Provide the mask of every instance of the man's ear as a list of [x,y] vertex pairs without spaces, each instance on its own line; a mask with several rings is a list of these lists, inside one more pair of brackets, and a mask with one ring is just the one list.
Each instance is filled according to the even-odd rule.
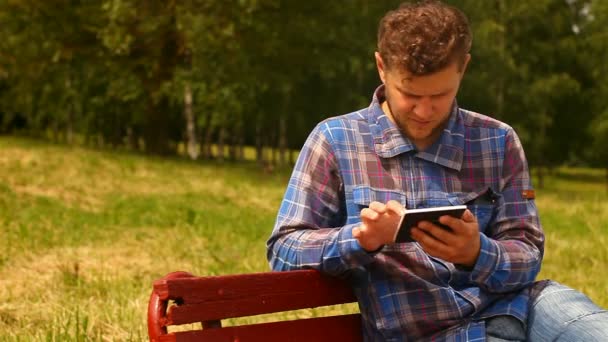
[[385,83],[385,65],[380,54],[376,50],[375,55],[375,57],[377,68],[379,74],[380,80],[381,78],[382,83]]

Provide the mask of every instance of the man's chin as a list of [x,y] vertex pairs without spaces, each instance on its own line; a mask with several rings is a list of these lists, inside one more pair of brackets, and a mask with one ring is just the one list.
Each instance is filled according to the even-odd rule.
[[423,141],[429,139],[431,135],[430,133],[424,133],[416,132],[413,134],[407,134],[408,138],[413,141]]

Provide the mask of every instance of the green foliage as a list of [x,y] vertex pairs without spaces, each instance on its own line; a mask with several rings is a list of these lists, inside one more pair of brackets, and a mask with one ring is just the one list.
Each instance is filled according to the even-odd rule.
[[[215,1],[194,0],[157,2],[133,0],[57,1],[40,2],[0,1],[0,53],[0,131],[19,132],[75,143],[144,149],[153,153],[174,153],[185,138],[185,91],[192,89],[194,121],[200,149],[215,143],[300,147],[313,125],[326,117],[352,111],[368,105],[371,93],[379,83],[373,58],[378,20],[387,10],[397,7],[399,0],[307,1],[269,0]],[[472,0],[448,0],[469,15],[474,34],[472,60],[459,96],[460,105],[501,119],[516,127],[528,149],[532,166],[555,166],[563,163],[596,163],[594,155],[580,153],[599,132],[588,128],[596,125],[606,107],[608,88],[604,78],[608,56],[606,23],[608,10],[605,0],[482,1]]]
[[586,33],[576,29],[589,17],[581,14],[577,7],[584,6],[588,1],[545,0],[532,2],[499,0],[483,2],[473,1],[461,1],[461,6],[470,17],[474,32],[474,37],[472,53],[473,58],[460,95],[461,104],[502,119],[516,128],[526,148],[531,167],[554,166],[566,163],[579,163],[588,160],[579,152],[586,147],[589,139],[587,126],[598,113],[592,109],[589,94],[596,85],[591,81],[588,67],[602,63],[600,59],[581,55],[581,51],[585,45]]
[[[593,80],[595,81],[595,86],[590,92],[591,96],[589,97],[593,110],[597,114],[588,127],[591,138],[591,146],[587,150],[587,156],[594,164],[605,168],[608,177],[608,97],[608,82],[606,82],[606,75],[608,72],[608,66],[605,62],[593,64],[589,66],[589,71]],[[599,61],[605,61],[608,57],[608,28],[605,24],[608,19],[608,2],[595,0],[585,9],[592,14],[580,29],[585,33],[586,40],[585,51],[583,52],[584,58],[593,58]]]
[[594,163],[598,166],[606,168],[608,174],[608,110],[606,110],[592,122],[589,129],[590,131],[590,135],[594,137],[590,150],[591,156],[589,156]]

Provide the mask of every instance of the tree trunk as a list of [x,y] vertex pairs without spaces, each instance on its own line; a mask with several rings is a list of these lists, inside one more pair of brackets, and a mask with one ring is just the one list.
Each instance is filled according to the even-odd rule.
[[74,105],[72,103],[68,103],[67,107],[67,111],[66,132],[66,141],[68,145],[72,145],[74,141],[73,124],[74,109]]
[[[80,98],[80,108],[79,112],[82,119],[86,121],[85,116],[87,115],[88,107],[88,102],[87,98],[91,96],[88,91],[88,86],[87,84],[87,89],[82,94],[79,98]],[[91,133],[90,126],[86,127],[85,127],[82,133],[83,135],[83,143],[85,146],[89,144],[87,143],[90,139],[89,137]]]
[[538,189],[543,189],[544,187],[544,168],[543,166],[539,166],[538,168],[537,166],[538,187]]
[[211,118],[212,114],[209,114],[205,131],[205,136],[203,146],[203,155],[205,159],[212,159],[213,157],[212,144],[212,131]]
[[71,75],[68,72],[68,76],[65,81],[67,97],[67,101],[66,108],[67,112],[66,121],[66,141],[68,145],[73,145],[73,127],[74,105],[74,101],[72,89]]
[[229,159],[232,161],[236,161],[238,152],[237,150],[238,148],[238,138],[240,135],[240,129],[237,127],[233,127],[233,134],[230,136],[228,150],[229,155]]
[[260,167],[263,167],[264,163],[263,145],[262,129],[262,125],[259,119],[256,121],[255,132],[255,143],[256,157],[256,161]]
[[131,126],[127,126],[126,132],[125,143],[127,150],[134,150],[136,147],[136,141],[133,130]]
[[242,132],[238,138],[237,156],[237,160],[242,162],[243,161],[245,160],[245,154],[244,152],[245,148],[244,143],[245,141],[244,136],[244,132]]
[[166,115],[163,114],[168,107],[167,99],[164,97],[159,103],[155,103],[151,98],[148,102],[148,113],[144,127],[143,134],[145,145],[145,149],[146,153],[161,155],[168,155],[170,152],[167,130],[168,124]]
[[184,92],[184,111],[186,122],[187,149],[187,152],[191,160],[195,160],[199,157],[199,152],[197,149],[197,143],[195,130],[196,122],[193,110],[192,91],[190,82],[188,80],[185,85]]
[[31,97],[31,106],[29,115],[26,120],[27,122],[27,129],[31,135],[30,136],[48,138],[45,135],[45,127],[41,127],[39,123],[34,125],[35,120],[32,119],[37,117],[39,109],[42,96],[42,86],[37,86],[34,92]]
[[169,124],[170,103],[168,95],[162,93],[163,83],[172,81],[179,61],[183,43],[178,31],[177,24],[176,2],[170,1],[163,6],[148,6],[150,2],[142,2],[139,7],[145,16],[157,16],[166,18],[156,30],[158,41],[148,44],[137,40],[130,53],[137,57],[147,54],[154,55],[152,63],[157,66],[149,69],[135,64],[134,70],[141,82],[148,98],[146,116],[142,134],[145,144],[146,153],[165,155],[171,153],[168,130]]
[[283,167],[286,163],[287,157],[286,159],[287,136],[287,127],[285,111],[280,114],[279,121],[279,137],[278,141],[279,157],[279,165]]
[[101,149],[102,147],[103,149],[105,145],[104,141],[104,138],[102,134],[98,134],[97,137],[97,147]]
[[58,124],[57,119],[54,119],[52,125],[52,129],[51,131],[52,137],[51,141],[56,142],[61,142],[61,139]]
[[211,159],[211,152],[208,148],[208,141],[210,138],[209,136],[210,132],[209,132],[211,124],[211,114],[208,110],[206,115],[205,115],[203,124],[201,128],[200,147],[200,151],[202,159]]
[[[272,139],[273,143],[269,144],[269,145],[271,148],[271,161],[272,165],[276,166],[278,162],[278,139]],[[273,134],[273,138],[276,138],[276,134]]]
[[228,150],[229,160],[234,161],[236,161],[238,152],[237,151],[238,144],[236,138],[232,138],[228,146]]
[[224,156],[225,136],[225,132],[226,130],[224,126],[221,126],[219,132],[217,148],[217,158],[220,163],[224,161]]

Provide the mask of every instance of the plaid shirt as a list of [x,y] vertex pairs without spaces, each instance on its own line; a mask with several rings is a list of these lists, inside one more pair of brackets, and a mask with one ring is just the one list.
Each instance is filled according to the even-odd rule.
[[[424,151],[418,151],[382,111],[380,104],[384,98],[384,86],[376,90],[370,107],[349,114],[328,119],[317,125],[302,148],[284,196],[272,234],[268,242],[268,259],[273,270],[312,268],[331,275],[348,277],[358,298],[363,321],[364,338],[369,341],[482,341],[486,339],[484,319],[498,315],[512,315],[525,324],[532,285],[540,269],[543,252],[544,238],[534,201],[523,194],[531,187],[524,151],[518,137],[511,127],[489,117],[461,109],[455,103],[448,122],[439,140]],[[476,215],[481,233],[481,249],[475,267],[468,269],[429,255],[415,242],[391,244],[374,253],[366,252],[352,235],[352,229],[360,224],[360,210],[373,201],[385,202],[396,199],[408,209],[427,207],[464,204]]]

